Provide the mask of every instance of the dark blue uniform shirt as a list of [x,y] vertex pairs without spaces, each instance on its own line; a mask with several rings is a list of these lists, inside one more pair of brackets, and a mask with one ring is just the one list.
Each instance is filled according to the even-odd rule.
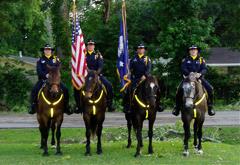
[[37,69],[38,79],[41,80],[46,80],[47,78],[46,76],[48,73],[47,65],[54,66],[56,66],[57,62],[59,62],[59,59],[53,56],[52,56],[49,58],[48,58],[45,56],[41,57],[37,62]]
[[205,75],[207,71],[207,69],[205,61],[203,58],[198,56],[196,59],[191,58],[193,57],[187,56],[189,57],[184,58],[181,65],[181,70],[183,75],[187,76],[191,73],[189,72],[193,72],[202,73],[200,74]]
[[131,79],[140,79],[143,75],[148,76],[150,74],[151,68],[151,60],[146,56],[145,55],[140,58],[139,55],[135,55],[130,61],[130,67],[131,75]]
[[96,54],[96,52],[92,52],[90,55],[88,51],[86,54],[86,60],[88,68],[88,69],[97,71],[99,74],[102,72],[103,66],[103,59],[101,55],[100,54]]

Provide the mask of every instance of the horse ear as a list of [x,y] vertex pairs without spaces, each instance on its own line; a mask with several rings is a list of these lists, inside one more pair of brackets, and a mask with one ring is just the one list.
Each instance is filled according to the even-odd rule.
[[57,64],[58,65],[56,65],[59,70],[61,70],[62,65],[59,61]]

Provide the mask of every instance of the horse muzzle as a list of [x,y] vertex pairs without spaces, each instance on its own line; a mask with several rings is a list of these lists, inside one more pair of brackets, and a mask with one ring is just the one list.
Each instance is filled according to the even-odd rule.
[[185,108],[188,109],[192,109],[194,107],[193,100],[192,98],[187,98],[185,102]]
[[85,97],[90,98],[92,97],[93,93],[91,92],[87,92],[86,90],[85,95]]

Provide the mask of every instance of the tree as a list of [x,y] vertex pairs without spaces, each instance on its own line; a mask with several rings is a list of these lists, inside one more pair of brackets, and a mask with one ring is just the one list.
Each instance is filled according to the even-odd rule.
[[0,28],[1,36],[0,43],[1,45],[0,52],[7,53],[13,53],[19,50],[23,50],[25,54],[36,54],[39,49],[39,45],[43,45],[45,41],[45,35],[46,31],[44,24],[44,14],[41,10],[41,0],[19,0],[15,1],[9,0],[11,1],[1,1],[0,4],[1,9],[0,14],[0,20],[2,24]]

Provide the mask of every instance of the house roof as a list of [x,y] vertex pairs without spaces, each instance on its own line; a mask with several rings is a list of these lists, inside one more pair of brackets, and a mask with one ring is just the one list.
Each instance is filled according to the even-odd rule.
[[211,48],[209,52],[209,57],[206,61],[208,66],[240,66],[240,51],[234,50],[230,48],[220,47],[213,47],[215,48]]

